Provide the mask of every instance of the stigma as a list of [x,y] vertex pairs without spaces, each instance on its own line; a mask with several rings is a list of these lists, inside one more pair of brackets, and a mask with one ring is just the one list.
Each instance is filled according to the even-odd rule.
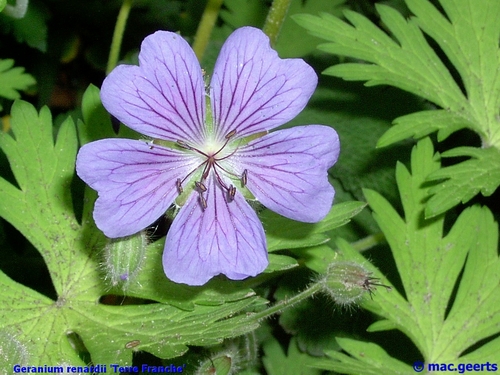
[[201,163],[182,179],[176,179],[176,187],[180,195],[184,192],[184,188],[183,184],[197,171],[201,171],[199,180],[194,180],[194,189],[197,193],[199,203],[203,211],[208,207],[208,204],[205,195],[208,189],[206,182],[210,175],[212,174],[221,188],[226,192],[226,202],[232,202],[236,194],[236,188],[233,184],[228,184],[224,181],[223,176],[227,176],[231,179],[235,178],[240,180],[243,188],[247,184],[248,178],[248,173],[246,168],[240,176],[226,169],[222,164],[223,161],[231,158],[236,152],[238,147],[228,150],[226,149],[231,140],[237,134],[235,129],[226,134],[222,143],[211,142],[207,142],[206,147],[202,150],[193,146],[186,142],[181,140],[177,140],[177,144],[180,148],[191,151],[201,156]]

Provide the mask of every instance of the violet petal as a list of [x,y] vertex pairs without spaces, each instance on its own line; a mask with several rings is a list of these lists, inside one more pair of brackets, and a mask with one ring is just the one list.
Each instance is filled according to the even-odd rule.
[[199,165],[199,159],[181,152],[154,145],[141,141],[121,139],[103,139],[83,146],[79,151],[76,163],[76,169],[79,176],[91,187],[98,192],[99,196],[94,206],[94,217],[97,227],[103,231],[105,235],[111,238],[123,237],[136,233],[151,224],[164,213],[178,195],[176,184],[177,179],[182,178]]
[[328,180],[327,170],[336,162],[339,154],[340,147],[337,133],[331,127],[316,125],[310,125],[291,128],[270,133],[249,143],[238,150],[237,155],[231,162],[233,171],[241,175],[246,169],[247,177],[247,187],[261,203],[270,209],[286,217],[303,222],[317,222],[324,218],[331,208],[335,192]]
[[270,46],[268,37],[260,30],[252,27],[242,27],[231,34],[223,46],[215,66],[211,84],[211,100],[214,122],[220,139],[235,129],[237,137],[242,137],[259,132],[266,131],[290,121],[303,109],[311,96],[317,84],[317,76],[313,69],[301,59],[280,59],[277,54]]
[[201,285],[207,282],[212,277],[222,273],[231,279],[240,280],[250,276],[254,276],[263,271],[268,265],[265,234],[262,226],[256,214],[238,191],[235,195],[233,200],[228,203],[227,192],[222,190],[215,177],[210,176],[206,185],[208,190],[204,194],[208,206],[203,210],[200,204],[198,194],[193,193],[175,219],[167,235],[163,257],[163,265],[166,276],[172,281],[192,285]]
[[205,100],[204,83],[200,66],[193,51],[186,41],[178,34],[163,31],[159,31],[143,39],[139,56],[140,66],[121,65],[115,68],[103,82],[101,90],[101,97],[104,107],[113,115],[127,126],[143,134],[156,138],[174,141],[180,140],[187,141],[199,145],[203,142],[205,110]]

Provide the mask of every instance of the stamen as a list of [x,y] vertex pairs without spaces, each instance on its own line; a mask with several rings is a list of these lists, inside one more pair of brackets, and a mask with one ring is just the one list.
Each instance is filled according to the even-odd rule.
[[202,192],[206,192],[207,190],[206,186],[200,181],[201,182],[195,181],[195,185],[198,190]]
[[214,167],[214,172],[217,180],[219,184],[220,184],[222,188],[228,191],[229,191],[230,187],[227,186],[224,182],[219,174],[218,170],[215,168]]
[[234,129],[231,131],[227,134],[226,133],[225,139],[229,140],[231,138],[236,134],[236,129]]
[[203,210],[205,210],[207,208],[207,204],[206,200],[200,191],[199,196],[199,200]]
[[248,179],[248,174],[247,169],[245,169],[242,174],[241,179],[241,180],[243,187],[247,185]]
[[232,185],[231,184],[228,190],[229,197],[228,201],[230,202],[233,201],[236,193],[236,188]]
[[178,178],[176,181],[176,186],[180,195],[181,194],[183,193],[182,183],[180,179]]
[[206,158],[206,159],[190,172],[182,179],[176,179],[176,186],[180,195],[184,192],[182,184],[196,171],[201,169],[201,176],[199,181],[194,181],[195,189],[198,193],[198,199],[203,211],[208,207],[207,201],[203,193],[207,192],[206,180],[210,177],[210,171],[220,186],[227,194],[227,201],[230,202],[234,200],[237,190],[235,186],[226,184],[223,179],[220,172],[222,171],[236,178],[240,178],[243,186],[245,186],[248,180],[248,171],[245,169],[240,177],[238,175],[225,169],[219,162],[230,157],[235,154],[238,148],[231,150],[230,154],[221,157],[217,157],[228,144],[231,138],[233,138],[238,131],[234,129],[225,135],[225,141],[215,153],[214,152],[206,153],[199,149],[190,145],[186,142],[178,139],[175,143],[180,147],[187,150],[194,151]]
[[192,150],[194,149],[185,142],[181,140],[177,140],[176,142],[178,146],[180,146],[182,148],[190,150]]

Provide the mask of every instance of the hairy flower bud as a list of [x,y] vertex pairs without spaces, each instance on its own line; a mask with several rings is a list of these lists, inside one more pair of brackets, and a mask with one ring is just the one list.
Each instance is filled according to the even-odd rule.
[[106,245],[104,253],[104,263],[103,265],[106,281],[107,279],[111,287],[119,286],[125,291],[137,276],[143,264],[146,250],[148,243],[147,236],[144,230],[134,235],[122,238],[112,240]]
[[236,345],[232,345],[218,352],[214,352],[208,359],[203,361],[198,368],[195,373],[197,375],[219,374],[224,375],[230,375],[238,373],[240,369],[240,364],[239,351]]
[[364,265],[351,261],[339,261],[330,264],[325,275],[320,281],[323,290],[327,295],[331,296],[336,303],[342,306],[350,306],[359,302],[367,293],[371,295],[375,286],[383,286],[377,282],[378,278],[373,278],[371,273]]

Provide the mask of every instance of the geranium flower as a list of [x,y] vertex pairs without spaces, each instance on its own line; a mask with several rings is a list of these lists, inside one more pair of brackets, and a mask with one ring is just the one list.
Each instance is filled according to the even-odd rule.
[[181,207],[167,234],[163,259],[166,276],[173,281],[193,285],[202,285],[214,276],[222,273],[231,279],[238,280],[261,273],[268,265],[265,234],[262,224],[246,199],[256,199],[266,207],[286,217],[305,222],[316,222],[324,218],[331,208],[334,191],[327,178],[327,169],[336,162],[339,151],[338,135],[331,127],[316,125],[304,126],[266,133],[270,130],[291,120],[305,107],[317,84],[317,75],[302,59],[280,59],[270,47],[268,38],[258,29],[245,27],[235,31],[224,44],[215,66],[209,89],[210,95],[206,93],[203,73],[193,51],[182,37],[175,33],[159,31],[145,38],[139,56],[140,66],[120,65],[111,72],[102,85],[101,96],[104,107],[127,126],[147,136],[153,140],[105,139],[87,144],[80,149],[77,160],[77,174],[99,194],[94,210],[95,224],[109,237],[113,238],[131,235],[149,226],[174,203]]

